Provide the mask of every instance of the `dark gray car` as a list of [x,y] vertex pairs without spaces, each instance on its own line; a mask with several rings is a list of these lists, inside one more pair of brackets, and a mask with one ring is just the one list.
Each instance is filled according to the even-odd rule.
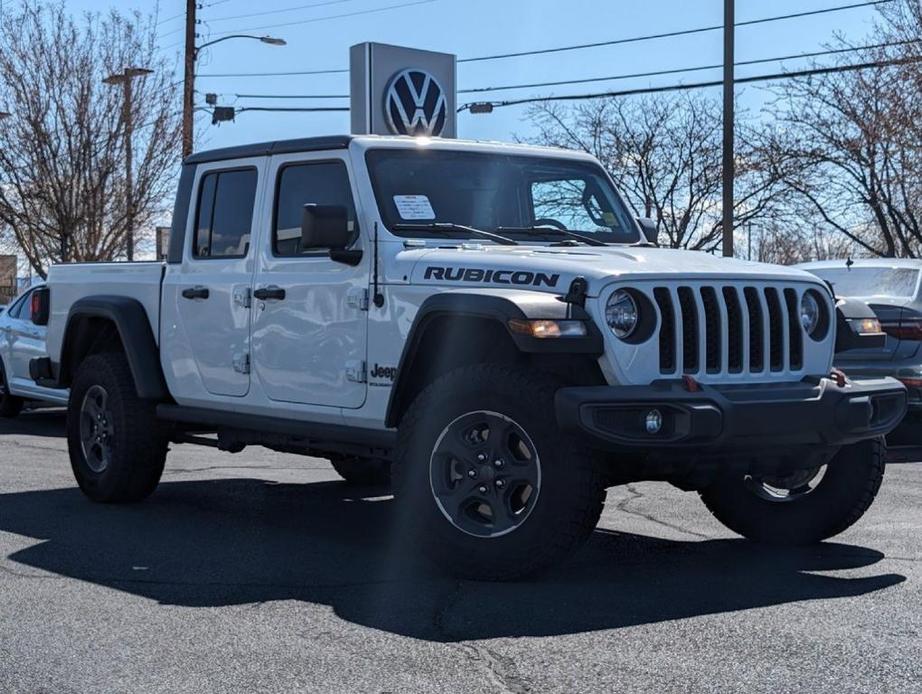
[[920,291],[920,278],[922,274],[922,260],[880,258],[873,259],[821,261],[801,264],[796,267],[806,270],[831,283],[836,296],[864,301],[874,310],[887,337],[883,348],[854,350],[837,353],[835,365],[847,374],[858,377],[877,376],[892,376],[902,381],[908,390],[910,408],[904,423],[892,438],[922,444],[922,295]]

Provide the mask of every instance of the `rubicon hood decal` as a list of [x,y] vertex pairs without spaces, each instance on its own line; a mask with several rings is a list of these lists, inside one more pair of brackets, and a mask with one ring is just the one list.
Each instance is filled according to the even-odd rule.
[[559,274],[552,274],[522,270],[490,269],[441,266],[427,266],[424,273],[424,279],[461,282],[505,284],[519,285],[556,287],[560,278]]

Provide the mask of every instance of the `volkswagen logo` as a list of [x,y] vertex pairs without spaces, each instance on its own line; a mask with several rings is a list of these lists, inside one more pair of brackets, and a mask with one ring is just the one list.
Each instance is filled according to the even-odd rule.
[[423,70],[410,68],[399,72],[392,79],[385,93],[385,113],[388,126],[393,134],[417,136],[440,136],[447,122],[447,102],[444,90],[435,77]]

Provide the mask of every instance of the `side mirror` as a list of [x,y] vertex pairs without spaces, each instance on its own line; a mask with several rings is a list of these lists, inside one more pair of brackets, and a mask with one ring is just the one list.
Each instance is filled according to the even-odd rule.
[[349,227],[348,212],[345,206],[331,205],[305,204],[303,208],[301,227],[301,249],[329,249],[333,251],[346,249],[352,239],[352,233]]
[[658,246],[658,231],[656,222],[652,219],[647,217],[638,217],[636,220],[641,229],[646,240],[656,246]]

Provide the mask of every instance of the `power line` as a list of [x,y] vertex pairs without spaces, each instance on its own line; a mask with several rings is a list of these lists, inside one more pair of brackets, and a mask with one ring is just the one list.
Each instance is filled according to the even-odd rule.
[[236,15],[224,16],[208,19],[209,23],[221,22],[236,19],[240,19],[277,14],[325,6],[354,2],[357,0],[325,0],[322,2],[315,2],[315,3],[292,6],[285,8]]
[[[364,15],[436,2],[438,0],[415,0],[412,2],[408,2],[381,7],[368,9],[347,13],[284,23],[237,28],[213,35],[216,37],[231,34],[268,29],[301,25],[318,22]],[[879,0],[882,1],[893,1],[891,0]]]
[[350,98],[350,96],[341,94],[335,95],[329,94],[331,95],[312,94],[308,95],[279,95],[257,94],[233,94],[234,98],[272,99],[343,99]]
[[[461,63],[487,61],[554,53],[617,45],[710,32],[723,29],[723,24],[690,29],[631,37],[600,42],[500,54],[468,58],[457,61]],[[744,21],[734,23],[734,27],[740,27],[823,14],[864,7],[885,4],[894,0],[874,0],[833,7]]]
[[[611,81],[636,78],[660,76],[723,68],[721,63],[693,67],[672,69],[589,78],[536,83],[474,88],[457,90],[459,94],[464,93],[468,94],[517,89],[581,84],[602,81]],[[838,54],[859,51],[871,50],[920,42],[922,39],[909,40],[828,50],[735,62],[735,67]],[[235,98],[268,99],[345,99],[350,97],[346,94],[253,94],[235,93]]]
[[[683,84],[679,84],[588,94],[549,96],[490,102],[493,108],[551,101],[571,101],[691,90],[721,86],[722,80]],[[922,62],[922,58],[913,58],[884,61],[876,61],[853,64],[749,76],[735,79],[734,84],[762,82],[824,74],[828,74]],[[317,107],[267,107],[244,106],[235,108],[235,113],[242,113],[247,111],[262,112],[348,112],[350,108],[333,106]],[[470,109],[472,103],[467,103],[458,108],[459,112]]]
[[[723,29],[723,25],[708,26],[670,32],[629,37],[607,41],[517,52],[458,59],[459,64],[546,54],[626,44],[709,32]],[[828,8],[760,18],[734,23],[734,27],[741,27],[847,10],[870,6],[876,6],[892,2],[894,0],[873,0]],[[203,74],[202,77],[226,78],[280,76],[294,76],[349,73],[349,69],[329,69],[325,70],[302,70],[279,72],[245,73],[221,73]],[[257,28],[272,28],[285,25],[273,25],[273,27],[255,27]]]
[[249,111],[264,112],[347,112],[351,109],[347,107],[256,107],[244,106],[235,109],[235,113],[240,113]]
[[[659,76],[716,69],[723,68],[722,63],[708,65],[610,76],[579,79],[508,85],[476,88],[461,90],[457,93],[479,93],[541,87],[570,85],[635,78]],[[831,55],[857,51],[876,49],[919,42],[921,39],[903,41],[856,47],[834,49],[782,56],[771,58],[755,59],[735,62],[733,67],[738,67],[790,60]]]
[[[552,101],[571,101],[681,91],[714,87],[723,85],[722,79],[703,82],[670,85],[586,94],[568,95],[557,95],[488,102],[494,108]],[[869,62],[837,66],[790,71],[736,78],[733,84],[741,84],[771,81],[816,75],[885,67],[922,62],[922,58],[911,58]],[[472,104],[467,103],[458,108],[459,112],[470,108]]]
[[222,77],[254,77],[277,76],[325,75],[328,74],[342,74],[349,73],[350,69],[326,69],[322,70],[311,70],[301,71],[279,72],[249,73],[199,73],[198,77],[224,78]]

